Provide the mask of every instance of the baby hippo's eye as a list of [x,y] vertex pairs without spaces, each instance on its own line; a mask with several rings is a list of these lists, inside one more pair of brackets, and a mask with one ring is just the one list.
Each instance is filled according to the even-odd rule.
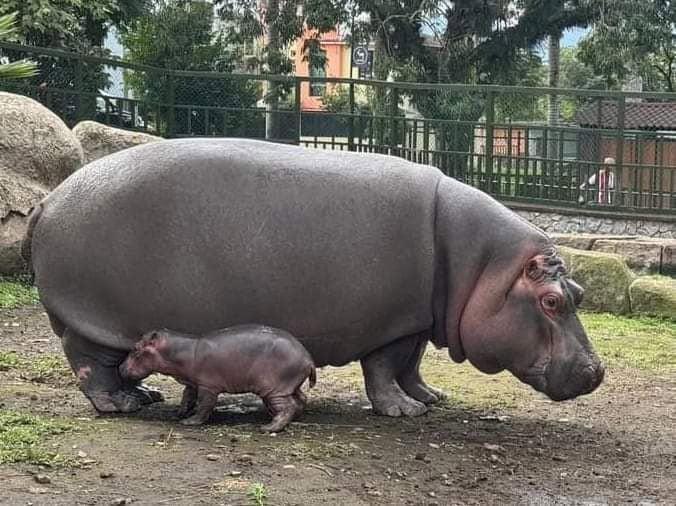
[[556,295],[552,294],[548,294],[541,299],[541,303],[544,310],[549,313],[554,312],[558,309],[559,299]]

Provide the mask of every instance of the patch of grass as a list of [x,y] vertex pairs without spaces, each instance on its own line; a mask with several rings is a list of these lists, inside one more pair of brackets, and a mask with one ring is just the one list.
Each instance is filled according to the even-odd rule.
[[441,389],[448,397],[450,405],[478,409],[498,410],[516,407],[524,397],[524,388],[530,388],[523,385],[509,373],[505,372],[495,375],[488,375],[480,372],[468,363],[458,364],[452,362],[446,350],[435,350],[429,349],[421,365],[421,372],[424,379],[432,386]]
[[26,363],[26,372],[25,376],[31,381],[42,383],[48,382],[52,380],[63,379],[72,379],[73,375],[66,362],[64,357],[56,355],[43,355],[34,360]]
[[264,484],[258,482],[253,484],[252,484],[248,492],[248,495],[251,500],[253,505],[258,506],[265,506],[268,497],[267,490]]
[[22,282],[4,280],[0,280],[0,308],[5,309],[11,309],[23,306],[37,304],[39,301],[37,290],[33,287]]
[[57,453],[47,451],[43,447],[46,438],[64,433],[74,429],[73,425],[63,421],[10,411],[2,411],[0,415],[0,463],[27,463],[54,466],[71,464],[72,460]]
[[46,354],[30,360],[20,356],[15,352],[0,352],[0,371],[16,370],[20,371],[20,377],[29,381],[40,383],[44,383],[61,381],[74,381],[73,375],[64,357],[59,355]]
[[650,371],[676,371],[676,323],[663,319],[647,317],[624,317],[607,314],[582,313],[580,317],[598,352],[604,360],[612,364]]
[[17,367],[20,363],[20,359],[17,353],[13,352],[0,352],[0,371],[5,371]]

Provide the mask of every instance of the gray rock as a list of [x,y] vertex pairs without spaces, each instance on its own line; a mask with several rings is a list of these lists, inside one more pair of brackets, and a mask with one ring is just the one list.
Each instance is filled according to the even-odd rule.
[[79,142],[65,124],[51,111],[29,97],[0,92],[0,275],[13,275],[21,273],[24,264],[19,254],[19,245],[25,231],[26,223],[25,217],[37,203],[45,197],[47,193],[83,164],[83,153]]
[[622,257],[618,255],[593,251],[584,251],[560,246],[559,251],[565,261],[572,278],[576,280],[585,290],[585,295],[581,307],[589,310],[608,312],[616,314],[625,314],[630,312],[629,287],[636,277],[628,268]]
[[664,317],[676,321],[676,279],[663,276],[647,276],[639,278],[632,283],[630,287],[631,308],[633,313]]
[[592,247],[594,251],[619,254],[631,269],[640,274],[659,273],[661,264],[663,245],[656,241],[638,240],[627,240],[610,238],[612,239],[600,239],[595,241]]
[[92,121],[84,121],[77,124],[73,129],[73,133],[79,141],[83,148],[86,163],[93,161],[115,152],[135,146],[151,142],[157,142],[163,140],[162,138],[148,134],[124,130],[111,127]]
[[3,219],[0,219],[0,275],[10,276],[22,273],[24,270],[24,262],[20,251],[21,245],[27,226],[28,218],[16,212],[12,212]]
[[56,115],[36,101],[23,96],[0,92],[0,182],[0,218],[4,218],[11,212],[27,215],[35,204],[62,181],[83,164],[84,157],[80,143],[64,123]]

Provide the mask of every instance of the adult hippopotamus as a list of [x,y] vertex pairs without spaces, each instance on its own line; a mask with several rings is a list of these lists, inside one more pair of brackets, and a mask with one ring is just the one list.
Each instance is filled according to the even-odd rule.
[[49,195],[32,214],[24,250],[30,256],[39,295],[83,391],[99,412],[132,411],[160,397],[138,385],[122,383],[117,368],[145,331],[166,327],[192,335],[252,322],[286,330],[300,340],[318,366],[340,366],[360,359],[368,396],[376,412],[392,416],[423,414],[439,394],[421,380],[418,369],[427,341],[447,349],[455,362],[469,361],[484,373],[506,370],[556,401],[592,392],[602,381],[604,371],[575,312],[583,290],[567,277],[564,265],[547,236],[487,195],[442,174],[438,169],[383,155],[322,151],[250,140],[224,139],[183,139],[139,146],[98,160],[75,172]]

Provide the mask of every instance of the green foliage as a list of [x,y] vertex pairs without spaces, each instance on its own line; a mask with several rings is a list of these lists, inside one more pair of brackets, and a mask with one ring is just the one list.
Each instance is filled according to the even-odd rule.
[[39,302],[37,291],[33,287],[13,281],[4,281],[0,280],[0,308],[14,308],[22,306],[35,304]]
[[[132,62],[176,70],[232,72],[239,57],[237,50],[238,35],[230,31],[214,30],[214,15],[212,3],[204,1],[187,2],[178,0],[167,0],[157,3],[153,11],[135,21],[122,38],[128,51],[127,58]],[[208,79],[178,76],[156,75],[150,72],[129,71],[126,75],[126,82],[134,91],[136,97],[154,103],[171,103],[236,108],[250,108],[254,106],[258,95],[258,87],[244,80],[221,78]],[[170,121],[174,122],[173,134],[189,131],[186,124],[191,121],[191,130],[206,134],[221,133],[243,128],[254,121],[250,113],[235,111],[225,116],[214,114],[208,121],[204,111],[178,108],[174,117],[174,111],[163,110],[161,123],[165,126],[159,133],[168,135],[167,127]]]
[[[14,79],[31,77],[36,74],[36,67],[35,63],[24,59],[19,61],[4,63],[0,62],[0,79]],[[17,32],[16,21],[16,13],[9,14],[0,16],[0,40],[13,40]]]
[[251,501],[254,506],[265,506],[268,496],[267,490],[264,484],[256,482],[258,483],[253,483],[248,492],[248,495]]
[[17,353],[13,352],[0,352],[0,371],[6,371],[17,367],[20,363],[20,359]]
[[9,463],[26,463],[52,466],[70,464],[69,459],[56,453],[47,451],[42,447],[47,437],[62,434],[74,429],[71,424],[58,420],[9,411],[0,411],[0,464]]
[[635,0],[590,0],[599,15],[599,20],[593,27],[592,33],[580,43],[580,59],[605,79],[609,86],[615,85],[634,75],[642,76],[646,90],[674,91],[676,84],[676,78],[674,66],[676,62],[676,43],[673,27],[676,22],[676,3],[662,0],[646,0],[640,3],[639,9]]

